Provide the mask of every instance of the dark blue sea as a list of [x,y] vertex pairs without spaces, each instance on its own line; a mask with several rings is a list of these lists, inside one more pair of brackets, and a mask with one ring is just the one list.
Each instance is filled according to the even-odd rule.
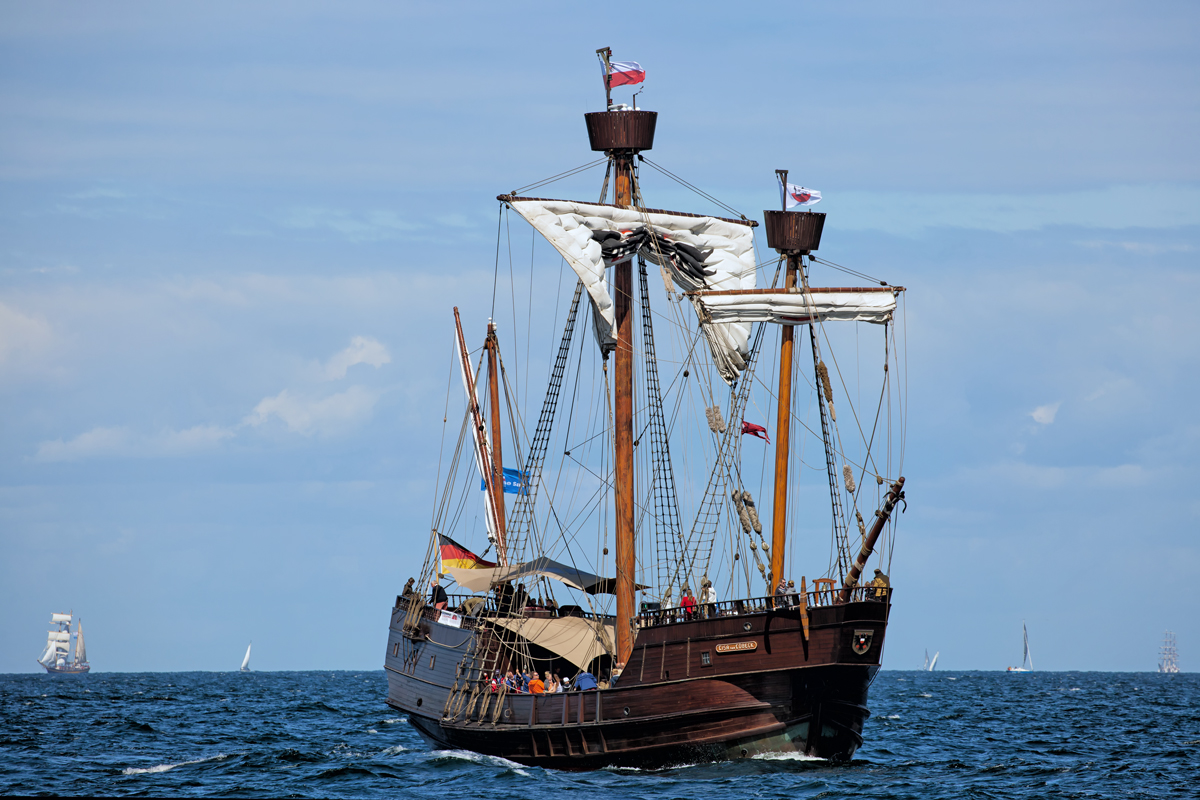
[[865,744],[851,764],[835,765],[792,757],[759,758],[739,763],[701,763],[660,771],[617,769],[586,773],[550,772],[468,752],[432,750],[400,715],[384,705],[385,679],[381,672],[93,674],[74,678],[43,675],[0,675],[0,790],[3,794],[329,797],[350,798],[548,798],[580,797],[731,800],[735,798],[1200,798],[1200,675],[1137,673],[961,673],[881,672],[872,688]]

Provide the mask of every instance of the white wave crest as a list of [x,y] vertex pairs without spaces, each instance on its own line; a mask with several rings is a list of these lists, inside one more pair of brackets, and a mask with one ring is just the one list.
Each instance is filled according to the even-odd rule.
[[822,762],[827,759],[808,755],[804,753],[794,751],[792,752],[781,752],[763,753],[757,754],[751,757],[752,760],[781,761]]
[[896,714],[892,714],[894,715],[890,715],[886,716],[886,719],[901,719],[900,715]]
[[394,724],[404,722],[408,719],[405,717],[395,717],[383,720],[384,724]]
[[934,696],[930,693],[922,693],[918,696],[927,698],[931,698]]
[[439,750],[434,754],[439,757],[446,757],[471,761],[476,763],[507,768],[525,777],[529,777],[529,775],[520,764],[501,757],[481,754],[463,750]]
[[385,749],[382,751],[382,755],[398,755],[408,750],[402,745],[396,745]]
[[146,768],[137,768],[133,767],[125,768],[121,773],[125,775],[156,774],[165,772],[181,766],[191,765],[218,760],[223,760],[229,756],[225,754],[219,754],[210,757],[171,764],[162,764]]

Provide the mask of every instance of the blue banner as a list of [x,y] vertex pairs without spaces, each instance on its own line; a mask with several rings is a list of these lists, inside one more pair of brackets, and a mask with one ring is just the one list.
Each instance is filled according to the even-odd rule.
[[[522,473],[516,469],[504,468],[504,493],[519,494],[526,492],[526,474]],[[485,480],[481,478],[481,490],[486,490],[486,484]]]

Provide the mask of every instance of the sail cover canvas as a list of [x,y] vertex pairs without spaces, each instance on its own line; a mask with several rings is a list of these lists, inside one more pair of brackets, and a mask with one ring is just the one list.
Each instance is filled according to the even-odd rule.
[[[752,290],[757,283],[752,224],[707,216],[556,200],[504,197],[509,204],[555,247],[583,282],[593,306],[593,317],[598,343],[605,353],[615,348],[615,312],[605,273],[607,267],[638,255],[663,268],[675,284],[685,292],[701,290]],[[725,381],[732,382],[746,365],[750,324],[740,321],[712,322],[702,318],[701,324],[717,367]]]
[[808,292],[781,290],[721,291],[697,292],[691,296],[713,322],[771,323],[792,325],[831,321],[853,321],[875,323],[884,323],[891,320],[896,307],[895,292],[900,290],[889,287],[867,288],[812,288]]
[[581,669],[586,669],[592,660],[599,656],[613,651],[612,643],[615,639],[615,626],[610,622],[599,624],[595,621],[579,617],[559,617],[555,618],[490,618],[492,624],[505,628],[542,647],[564,658]]

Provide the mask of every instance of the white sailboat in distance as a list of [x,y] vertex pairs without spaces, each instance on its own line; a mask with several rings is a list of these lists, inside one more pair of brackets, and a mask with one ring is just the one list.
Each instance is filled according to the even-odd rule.
[[925,652],[925,660],[923,668],[923,671],[934,671],[940,651],[936,652],[931,661],[929,657],[927,649]]
[[1015,673],[1033,672],[1033,668],[1031,655],[1029,645],[1027,629],[1023,620],[1024,652],[1023,660],[1020,667],[1015,667],[1009,666],[1006,672]]
[[241,672],[247,672],[251,671],[249,668],[250,657],[251,655],[252,641],[248,646],[243,660],[240,669]]

